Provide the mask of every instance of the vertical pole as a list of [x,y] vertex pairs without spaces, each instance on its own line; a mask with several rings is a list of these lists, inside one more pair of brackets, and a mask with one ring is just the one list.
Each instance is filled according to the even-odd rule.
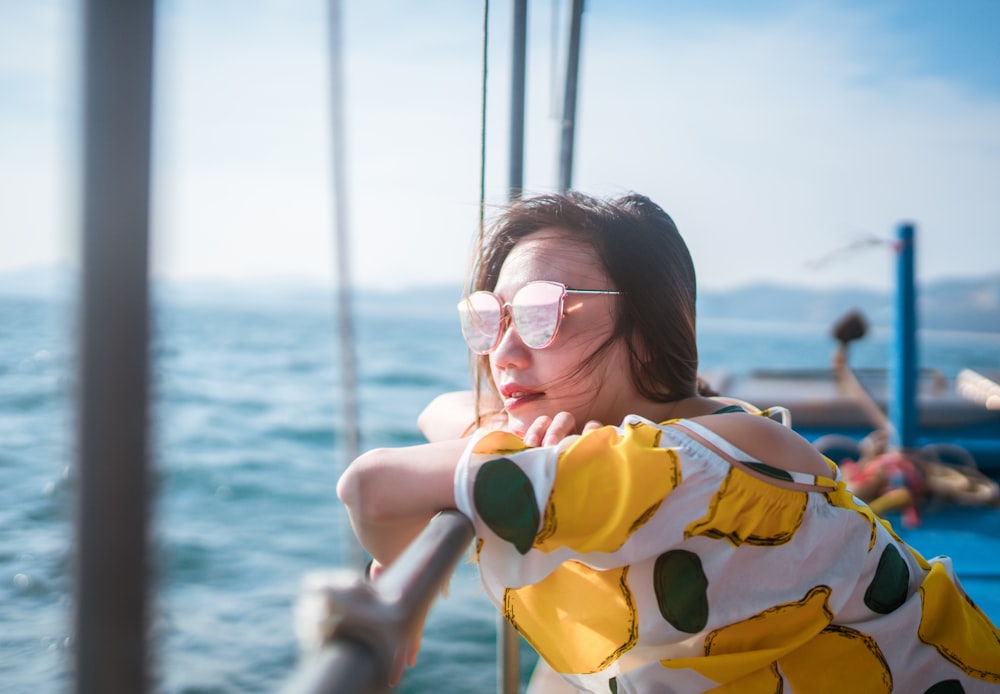
[[509,160],[509,200],[520,199],[523,189],[523,169],[525,130],[526,41],[527,25],[527,0],[513,0],[513,29],[512,62]]
[[894,364],[892,391],[890,402],[891,417],[898,439],[895,443],[901,448],[908,449],[915,447],[918,428],[918,409],[916,399],[917,375],[917,345],[916,290],[914,270],[914,253],[915,233],[913,224],[903,223],[897,228],[897,275],[896,306]]
[[561,123],[559,182],[559,190],[564,193],[571,188],[574,150],[576,104],[577,99],[582,17],[584,6],[584,0],[571,0],[570,11],[570,31],[569,35],[563,109]]
[[81,694],[132,694],[148,691],[148,481],[147,477],[148,355],[148,256],[151,110],[154,9],[152,0],[90,0],[84,5],[83,38],[84,66],[81,287],[79,361],[74,641],[75,691]]
[[[344,468],[359,455],[360,446],[356,366],[354,348],[354,333],[351,296],[349,206],[347,191],[347,163],[344,102],[343,36],[340,0],[329,0],[329,44],[332,174],[337,290],[337,311],[341,368],[343,423],[343,438],[342,451]],[[352,536],[348,541],[351,551],[351,563],[359,569],[363,563],[361,548]]]
[[[525,122],[526,43],[527,25],[527,0],[515,0],[513,4],[513,25],[509,165],[509,199],[513,201],[521,197],[523,189],[523,169]],[[499,611],[496,618],[497,630],[497,694],[516,694],[519,690],[519,650],[520,642],[517,632]]]

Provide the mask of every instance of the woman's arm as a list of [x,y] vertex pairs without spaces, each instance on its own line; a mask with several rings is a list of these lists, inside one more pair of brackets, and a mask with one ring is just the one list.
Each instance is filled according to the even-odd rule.
[[[454,507],[454,477],[457,463],[470,440],[462,437],[474,422],[475,411],[473,391],[461,391],[439,395],[420,415],[419,426],[431,443],[404,448],[383,448],[371,450],[357,458],[348,468],[338,482],[337,493],[347,508],[353,530],[361,543],[380,564],[386,565],[398,556],[438,511]],[[540,416],[524,435],[523,439],[528,446],[553,445],[576,432],[576,422],[570,413],[562,412],[552,417]],[[600,423],[591,420],[583,428],[584,432],[601,427]]]
[[371,450],[356,459],[340,478],[337,487],[338,496],[346,505],[353,530],[361,543],[380,564],[390,564],[416,536],[438,511],[455,507],[453,480],[458,461],[469,440],[451,440],[403,448],[384,448]]

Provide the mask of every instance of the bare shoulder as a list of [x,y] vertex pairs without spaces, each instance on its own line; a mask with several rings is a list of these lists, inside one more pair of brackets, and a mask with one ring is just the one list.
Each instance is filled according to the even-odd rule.
[[805,439],[797,433],[777,422],[766,417],[742,413],[730,413],[698,417],[692,420],[714,432],[756,459],[769,465],[785,470],[826,476],[830,476],[830,468],[821,454]]
[[476,405],[473,390],[449,392],[439,395],[427,405],[418,417],[418,428],[429,441],[439,441],[459,438],[467,434],[470,427],[474,425],[476,418]]

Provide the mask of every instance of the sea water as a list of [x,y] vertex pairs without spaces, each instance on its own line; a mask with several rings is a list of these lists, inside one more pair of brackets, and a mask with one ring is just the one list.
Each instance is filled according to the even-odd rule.
[[[274,692],[293,677],[300,656],[293,629],[293,606],[303,574],[314,569],[350,566],[358,560],[334,486],[345,462],[342,359],[332,299],[307,297],[294,301],[261,301],[236,307],[231,301],[156,301],[152,318],[152,443],[155,592],[153,600],[154,669],[158,693]],[[59,692],[71,689],[73,470],[74,466],[75,310],[70,302],[47,299],[0,297],[0,692]],[[422,407],[437,393],[468,387],[468,358],[453,314],[457,292],[430,299],[402,293],[360,296],[354,307],[359,422],[362,448],[421,443],[415,420]],[[495,692],[495,611],[478,586],[474,565],[463,562],[452,580],[448,599],[438,600],[428,620],[417,667],[406,673],[398,692]],[[757,367],[826,367],[834,347],[826,326],[705,321],[699,326],[702,366],[739,374]],[[1000,335],[926,333],[921,336],[920,362],[953,376],[960,368],[996,369],[1000,364]],[[888,355],[886,334],[877,330],[851,350],[856,366],[884,366]],[[522,647],[522,679],[535,664],[530,650]],[[927,555],[948,552],[948,547],[917,547]],[[929,534],[922,539],[930,545],[947,541]]]

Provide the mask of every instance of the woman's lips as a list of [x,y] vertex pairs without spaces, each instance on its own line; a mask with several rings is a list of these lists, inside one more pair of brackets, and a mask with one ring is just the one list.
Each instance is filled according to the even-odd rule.
[[526,392],[516,391],[504,398],[504,407],[508,412],[515,408],[542,398],[544,394],[539,392]]
[[501,387],[501,394],[504,399],[504,407],[507,411],[544,397],[544,392],[532,390],[516,384],[509,384]]

